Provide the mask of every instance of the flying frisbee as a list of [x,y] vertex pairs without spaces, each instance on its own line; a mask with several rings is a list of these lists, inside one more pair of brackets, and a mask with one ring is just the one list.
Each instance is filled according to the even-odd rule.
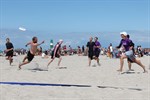
[[19,27],[19,30],[24,31],[26,31],[26,29],[22,27]]

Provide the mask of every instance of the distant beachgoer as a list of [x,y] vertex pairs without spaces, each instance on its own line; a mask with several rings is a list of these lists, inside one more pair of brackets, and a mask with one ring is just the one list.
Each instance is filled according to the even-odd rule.
[[63,46],[64,56],[67,56],[67,46],[65,45]]
[[109,47],[110,49],[110,58],[113,58],[113,49],[112,44],[111,42]]
[[111,58],[110,46],[108,46],[107,53],[107,57]]
[[78,46],[78,48],[77,53],[79,57],[80,55],[81,57],[82,53],[80,46]]
[[139,57],[143,57],[143,53],[142,48],[143,47],[139,46],[137,48],[138,55]]
[[72,55],[73,54],[73,50],[71,46],[69,44],[69,55]]
[[86,52],[85,51],[85,48],[83,44],[82,49],[82,53]]
[[104,48],[102,48],[100,54],[100,55],[104,55],[104,50],[105,52]]
[[52,63],[56,56],[56,58],[59,58],[58,66],[60,66],[60,63],[62,59],[61,56],[60,52],[61,46],[61,45],[63,42],[63,40],[59,40],[59,41],[55,46],[52,52],[51,59],[48,63],[47,67]]
[[41,46],[38,50],[38,55],[42,55],[42,51],[43,51]]
[[93,58],[94,54],[94,50],[95,42],[93,42],[93,38],[91,36],[88,43],[87,42],[87,47],[86,51],[88,52],[89,63],[89,67],[91,65],[91,61]]
[[42,52],[41,56],[44,60],[44,58],[48,58],[48,55],[45,54],[45,52]]
[[95,37],[94,40],[95,40],[94,51],[94,57],[93,58],[98,62],[96,63],[100,66],[99,60],[100,50],[101,45],[99,41],[98,42],[98,37]]
[[[38,38],[37,37],[33,37],[31,42],[27,43],[26,46],[30,45],[31,47],[27,54],[27,56],[25,56],[24,60],[23,58],[23,63],[19,64],[19,69],[21,69],[21,65],[22,66],[31,62],[36,54],[37,50],[37,47],[45,42],[43,40],[40,44],[36,43],[38,42]],[[26,60],[27,58],[27,62]]]
[[12,43],[11,43],[9,38],[7,38],[6,41],[6,51],[5,49],[6,55],[8,58],[5,59],[9,60],[10,66],[12,64],[13,60],[13,54],[14,50],[13,52],[14,47]]
[[127,58],[128,58],[143,68],[144,72],[144,73],[148,71],[145,70],[145,66],[141,63],[141,61],[136,59],[133,53],[133,46],[131,45],[131,41],[127,38],[127,34],[128,33],[124,32],[119,33],[121,34],[121,37],[122,39],[119,46],[116,48],[121,48],[119,47],[123,46],[125,50],[125,53],[122,54],[120,58],[120,69],[116,71],[122,72],[123,70],[124,59]]

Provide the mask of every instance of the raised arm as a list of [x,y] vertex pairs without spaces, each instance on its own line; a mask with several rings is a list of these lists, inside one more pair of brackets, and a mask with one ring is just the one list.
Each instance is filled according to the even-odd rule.
[[44,43],[44,41],[43,41],[39,44],[36,45],[38,46]]
[[25,45],[26,47],[32,43],[30,42]]

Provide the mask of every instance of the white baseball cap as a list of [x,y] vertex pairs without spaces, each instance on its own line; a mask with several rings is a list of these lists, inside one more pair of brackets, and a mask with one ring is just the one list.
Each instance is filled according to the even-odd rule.
[[121,35],[127,36],[128,35],[127,32],[120,32]]
[[59,42],[63,42],[62,38],[61,40],[60,38]]

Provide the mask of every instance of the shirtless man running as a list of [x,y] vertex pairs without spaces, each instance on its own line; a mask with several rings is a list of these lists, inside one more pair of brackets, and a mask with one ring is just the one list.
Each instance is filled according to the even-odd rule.
[[[22,66],[31,62],[33,59],[37,51],[37,47],[45,42],[43,41],[39,44],[37,43],[38,41],[37,37],[33,37],[31,42],[27,43],[26,46],[26,48],[29,44],[31,47],[29,51],[28,50],[27,56],[25,56],[22,63],[20,64],[19,65],[19,69],[21,69],[21,65]],[[27,62],[26,60],[27,58]]]

